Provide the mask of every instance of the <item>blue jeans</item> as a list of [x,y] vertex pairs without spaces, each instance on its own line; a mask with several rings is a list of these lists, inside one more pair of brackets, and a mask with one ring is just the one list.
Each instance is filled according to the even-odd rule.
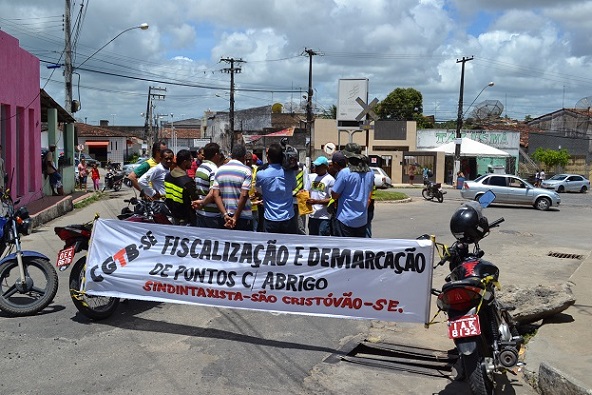
[[330,236],[331,234],[331,219],[318,219],[309,217],[308,221],[308,225],[309,235]]

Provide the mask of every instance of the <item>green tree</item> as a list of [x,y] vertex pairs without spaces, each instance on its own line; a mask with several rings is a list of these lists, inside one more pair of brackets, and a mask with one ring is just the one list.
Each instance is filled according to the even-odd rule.
[[336,105],[332,105],[328,108],[330,109],[323,109],[323,111],[321,117],[321,118],[326,119],[336,119],[337,117],[337,107]]
[[423,118],[423,101],[422,94],[418,91],[412,88],[397,88],[377,105],[376,114],[382,119],[404,120],[409,121],[414,120],[418,121],[418,127],[420,127],[420,123]]
[[566,149],[555,150],[551,149],[547,149],[539,147],[535,151],[532,156],[535,161],[543,163],[547,169],[551,168],[555,168],[557,166],[565,167],[568,163],[571,157]]

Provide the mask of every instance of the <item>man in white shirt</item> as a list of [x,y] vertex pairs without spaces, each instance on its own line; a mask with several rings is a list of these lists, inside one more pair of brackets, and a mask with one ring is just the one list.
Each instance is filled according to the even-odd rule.
[[144,192],[149,191],[148,187],[153,189],[155,193],[150,196],[154,201],[165,197],[164,179],[167,173],[169,173],[171,168],[174,163],[174,152],[170,149],[166,149],[162,151],[162,155],[160,163],[150,169],[139,178],[138,183]]
[[314,212],[309,214],[308,225],[309,235],[331,236],[331,214],[328,212],[327,207],[331,199],[331,190],[335,181],[334,177],[328,173],[329,165],[328,159],[324,156],[320,156],[313,162],[314,172],[309,174],[310,181],[307,189],[310,193],[310,197],[306,202],[312,205]]

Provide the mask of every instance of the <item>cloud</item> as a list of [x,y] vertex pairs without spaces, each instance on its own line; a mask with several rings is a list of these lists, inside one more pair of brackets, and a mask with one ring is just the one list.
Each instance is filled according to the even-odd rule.
[[[220,58],[229,57],[247,61],[236,65],[243,70],[234,80],[237,88],[236,109],[276,102],[298,101],[308,87],[309,58],[303,53],[306,47],[318,52],[313,58],[314,101],[325,107],[336,104],[338,78],[370,78],[370,98],[382,99],[397,87],[413,87],[423,94],[425,112],[437,111],[439,119],[456,119],[462,56],[476,58],[466,63],[465,102],[470,102],[490,80],[496,85],[484,91],[480,99],[497,99],[505,103],[508,115],[521,119],[526,115],[541,115],[590,95],[592,80],[588,77],[591,64],[592,34],[586,16],[592,13],[592,1],[543,1],[377,0],[316,0],[312,2],[276,0],[179,0],[165,3],[155,0],[129,0],[115,5],[111,2],[88,2],[75,49],[75,66],[126,28],[146,22],[151,25],[147,31],[134,30],[124,33],[85,64],[89,70],[79,70],[83,109],[77,116],[95,120],[117,113],[118,122],[136,123],[137,113],[145,111],[148,86],[167,86],[167,98],[157,104],[164,113],[185,113],[198,118],[206,109],[227,110],[229,101],[216,96],[230,89],[229,75],[221,71],[229,65]],[[0,27],[20,40],[22,46],[44,61],[63,62],[62,3],[0,0]],[[48,92],[59,101],[64,97],[61,73],[54,71],[47,85]],[[42,65],[42,86],[51,73]],[[139,80],[111,76],[103,73],[126,75]],[[75,21],[79,8],[79,4],[72,14]]]

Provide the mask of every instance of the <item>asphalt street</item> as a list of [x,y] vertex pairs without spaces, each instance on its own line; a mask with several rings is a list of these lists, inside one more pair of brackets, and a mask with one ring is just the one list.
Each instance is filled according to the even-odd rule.
[[[68,271],[59,273],[60,287],[53,304],[42,313],[32,317],[10,318],[0,313],[0,343],[2,348],[0,390],[1,394],[127,394],[132,393],[283,394],[456,394],[469,393],[466,384],[452,380],[445,372],[434,371],[432,376],[334,361],[364,339],[447,351],[453,348],[443,322],[427,329],[420,325],[303,316],[172,304],[129,301],[121,305],[113,317],[101,322],[93,322],[78,314],[69,297],[67,286]],[[502,284],[545,284],[567,281],[579,262],[548,256],[549,251],[588,255],[590,251],[588,236],[592,228],[587,220],[592,210],[592,195],[564,194],[561,208],[543,212],[528,207],[492,206],[485,212],[490,220],[503,217],[507,220],[481,243],[488,259],[500,267]],[[378,203],[373,224],[374,238],[412,238],[428,232],[447,244],[453,241],[448,229],[449,217],[462,201],[457,190],[449,190],[442,204],[424,201],[419,189],[404,189],[414,199],[404,204]],[[131,193],[126,187],[111,198],[74,211],[39,228],[30,236],[23,238],[23,248],[42,252],[54,260],[62,245],[53,231],[53,227],[89,221],[97,211],[104,218],[113,218],[124,205],[123,199]],[[519,374],[502,381],[498,394],[536,394]],[[447,271],[443,267],[434,272],[434,287],[442,283]]]

